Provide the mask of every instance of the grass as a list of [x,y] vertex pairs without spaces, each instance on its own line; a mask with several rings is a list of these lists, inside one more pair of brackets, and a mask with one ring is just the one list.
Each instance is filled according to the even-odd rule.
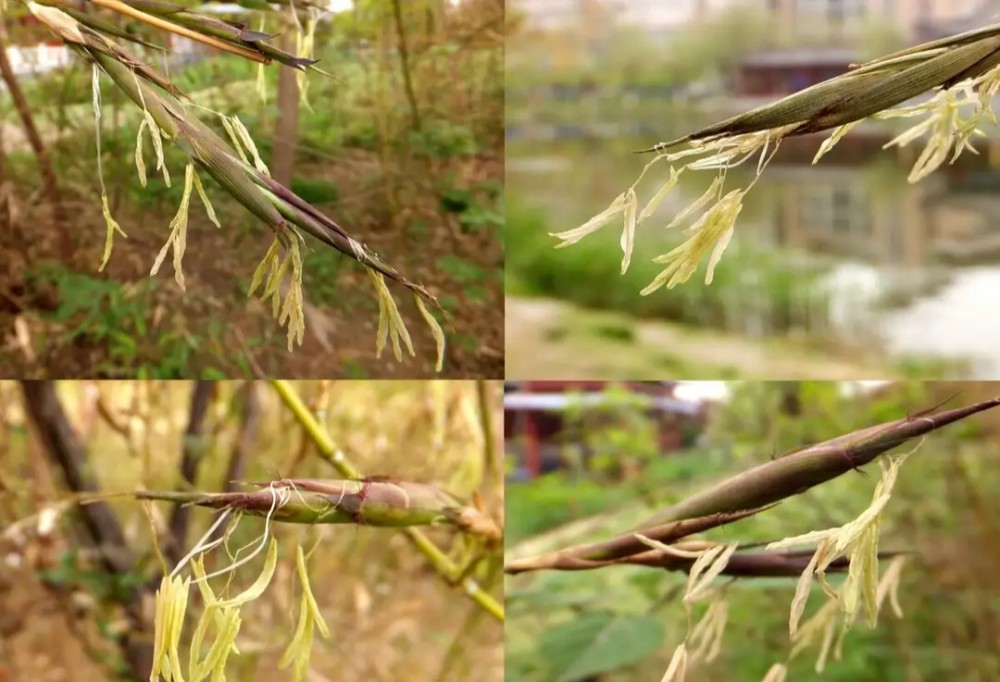
[[825,268],[795,269],[788,267],[782,254],[741,244],[740,254],[718,264],[712,287],[691,286],[648,296],[638,296],[637,292],[659,273],[660,267],[646,258],[636,258],[626,275],[620,275],[619,264],[608,252],[620,251],[618,235],[610,232],[596,234],[567,250],[553,250],[553,227],[542,212],[519,202],[509,201],[507,214],[509,247],[507,261],[508,293],[518,295],[545,295],[592,308],[615,311],[645,318],[655,318],[720,329],[727,327],[730,314],[728,301],[764,300],[772,310],[821,309],[826,302],[816,286],[825,273]]
[[[176,379],[188,377],[195,357],[206,344],[209,356],[222,347],[222,328],[212,324],[203,338],[192,335],[181,321],[162,316],[162,308],[157,310],[156,295],[159,284],[155,279],[124,287],[113,281],[98,279],[52,265],[29,271],[28,277],[32,287],[52,290],[57,303],[56,308],[41,317],[51,324],[51,337],[36,340],[41,348],[71,344],[78,347],[103,348],[107,351],[95,367],[97,376],[118,377],[134,374],[149,379]],[[249,373],[249,368],[237,353],[224,357],[220,354],[215,358],[219,365],[205,364],[197,371],[202,378],[219,378],[225,375],[223,368],[238,367]]]
[[[697,329],[682,324],[637,319],[619,313],[578,308],[555,300],[512,297],[507,302],[508,326],[519,331],[510,337],[507,346],[508,376],[516,378],[568,378],[581,375],[611,379],[641,379],[653,373],[666,373],[675,378],[763,378],[806,375],[833,379],[893,373],[877,355],[852,353],[799,340],[776,338],[753,340],[739,334]],[[914,358],[911,368],[914,373],[943,365]]]

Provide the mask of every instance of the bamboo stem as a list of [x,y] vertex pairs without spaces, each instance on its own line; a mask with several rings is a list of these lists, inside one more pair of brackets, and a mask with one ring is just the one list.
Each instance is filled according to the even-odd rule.
[[[339,450],[331,437],[306,406],[297,393],[286,380],[272,380],[272,384],[283,401],[296,417],[315,444],[320,455],[329,462],[344,476],[350,478],[359,478],[359,472],[346,458],[343,452]],[[413,528],[404,528],[403,532],[445,580],[452,584],[460,574],[460,569],[430,540],[420,530]],[[503,607],[488,593],[481,589],[474,580],[467,578],[461,582],[466,595],[495,618],[501,622],[505,619]]]

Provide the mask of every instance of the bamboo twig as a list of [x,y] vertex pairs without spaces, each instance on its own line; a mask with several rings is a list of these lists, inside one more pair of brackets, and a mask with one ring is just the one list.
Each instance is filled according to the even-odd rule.
[[179,35],[229,53],[244,57],[265,64],[271,64],[270,58],[255,51],[204,34],[144,12],[117,0],[91,0],[92,3],[114,12],[130,17],[159,29]]

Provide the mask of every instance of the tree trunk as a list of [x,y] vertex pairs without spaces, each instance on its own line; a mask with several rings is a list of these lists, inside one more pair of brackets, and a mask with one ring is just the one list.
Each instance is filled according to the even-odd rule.
[[[278,93],[277,97],[278,113],[273,140],[273,149],[270,169],[272,176],[277,182],[290,187],[294,172],[299,113],[299,90],[295,70],[281,65],[279,72]],[[294,51],[293,32],[287,31],[282,38],[282,48],[290,51]]]
[[[198,464],[205,449],[204,436],[205,419],[215,388],[215,383],[211,381],[199,381],[193,386],[188,424],[184,435],[182,449],[181,475],[185,483],[192,489],[194,488]],[[167,554],[175,566],[184,556],[190,512],[190,507],[183,505],[177,505],[172,512],[169,525],[171,541]]]
[[[74,492],[97,491],[98,487],[91,474],[85,446],[68,418],[57,395],[54,383],[49,381],[22,381],[22,387],[26,409],[38,437],[49,456],[62,470],[68,487]],[[107,571],[117,575],[124,575],[136,569],[120,525],[112,509],[104,501],[79,506],[79,510],[90,542],[97,548]],[[128,587],[122,601],[131,627],[121,636],[121,645],[132,676],[137,680],[148,679],[152,667],[153,647],[142,607],[143,589]]]
[[401,70],[406,96],[410,107],[411,121],[411,126],[414,131],[421,130],[421,119],[411,77],[408,50],[400,0],[393,0],[392,4],[398,43]]
[[[61,197],[53,168],[46,149],[36,127],[27,101],[19,85],[7,56],[5,39],[0,35],[0,73],[7,87],[15,107],[21,119],[27,139],[36,157],[46,194],[51,204],[53,217],[60,231],[64,230],[66,223]],[[68,249],[73,247],[66,232],[61,243]]]

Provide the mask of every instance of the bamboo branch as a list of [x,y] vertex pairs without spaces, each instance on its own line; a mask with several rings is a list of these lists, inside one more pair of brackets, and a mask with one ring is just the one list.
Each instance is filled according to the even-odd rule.
[[[982,411],[1000,406],[999,396],[989,400],[935,414],[922,413],[860,430],[810,446],[730,477],[656,514],[631,530],[605,541],[574,546],[541,555],[506,562],[506,573],[515,573],[546,569],[569,570],[587,570],[625,563],[684,569],[684,562],[674,557],[664,557],[661,552],[648,552],[648,546],[636,538],[637,533],[664,544],[751,516],[784,499],[796,495],[866,464],[899,445]],[[767,558],[753,560],[747,569],[753,571],[758,562],[773,568],[781,562],[773,553],[763,553]]]
[[[314,442],[320,456],[329,462],[343,475],[348,478],[359,478],[359,473],[308,409],[288,382],[284,380],[273,380],[272,384],[285,404],[293,413]],[[460,574],[460,569],[430,540],[420,530],[406,527],[403,531],[408,539],[428,560],[439,574],[451,584]],[[502,606],[489,594],[481,589],[477,583],[469,577],[462,582],[466,595],[498,620],[504,621],[504,611]]]
[[[26,138],[36,157],[40,175],[48,198],[52,205],[52,215],[61,231],[67,223],[61,195],[53,166],[46,147],[35,125],[31,110],[7,56],[4,36],[0,34],[0,73],[22,122]],[[68,250],[73,247],[67,236],[63,241]]]
[[139,10],[124,3],[119,0],[89,0],[94,4],[109,10],[132,18],[159,29],[179,35],[215,48],[219,50],[240,56],[264,64],[271,64],[270,58],[250,49],[212,37]]
[[[214,381],[197,381],[192,389],[189,419],[182,443],[181,475],[185,483],[192,488],[195,483],[197,468],[203,449],[204,422],[214,390]],[[170,544],[167,554],[175,564],[184,556],[190,509],[185,506],[178,506],[172,512],[169,524]]]
[[[22,386],[26,410],[48,454],[63,470],[68,487],[75,493],[99,491],[88,466],[86,448],[68,419],[56,392],[53,381],[23,381]],[[135,570],[134,562],[115,514],[106,502],[97,500],[80,510],[90,540],[97,548],[107,570],[116,575],[124,575]],[[140,680],[147,677],[152,664],[153,648],[142,636],[147,626],[142,605],[142,591],[136,587],[127,588],[123,603],[131,627],[119,637],[133,675]]]

